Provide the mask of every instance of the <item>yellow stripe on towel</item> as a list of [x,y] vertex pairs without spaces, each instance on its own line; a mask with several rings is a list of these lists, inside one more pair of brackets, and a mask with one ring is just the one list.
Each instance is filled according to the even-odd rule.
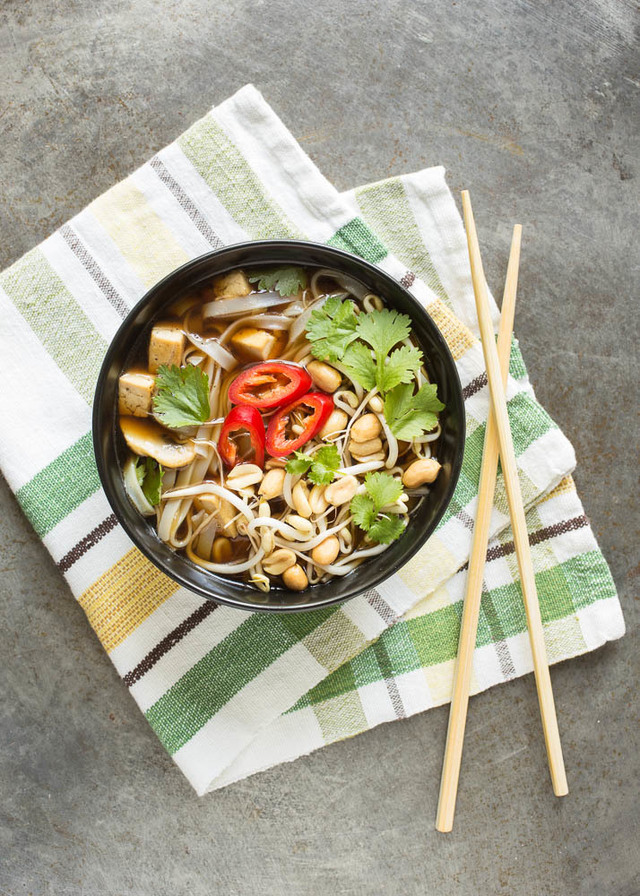
[[150,287],[176,268],[189,260],[189,256],[176,240],[167,226],[152,208],[144,195],[129,178],[108,191],[92,203],[89,208],[103,229],[108,233],[122,255],[145,285]]
[[120,644],[147,618],[178,589],[178,585],[162,573],[134,547],[126,554],[79,597],[79,601],[105,649],[110,652]]
[[428,306],[427,311],[444,337],[453,357],[457,361],[474,345],[476,340],[470,330],[458,320],[441,300],[437,299]]

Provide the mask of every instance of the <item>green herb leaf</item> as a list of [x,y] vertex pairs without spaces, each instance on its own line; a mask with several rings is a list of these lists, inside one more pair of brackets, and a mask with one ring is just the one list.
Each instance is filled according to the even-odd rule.
[[148,502],[153,506],[159,505],[160,501],[164,470],[153,458],[147,457],[138,459],[135,466],[135,471],[136,477]]
[[293,457],[288,460],[285,468],[287,472],[293,475],[302,475],[308,471],[311,466],[312,460],[311,456],[306,454],[301,451],[295,451]]
[[155,380],[156,392],[153,401],[154,413],[165,426],[172,428],[194,425],[207,421],[210,417],[209,388],[209,380],[207,374],[198,367],[189,364],[185,367],[161,365]]
[[336,446],[332,444],[323,446],[314,453],[309,474],[309,478],[314,484],[321,485],[328,485],[335,479],[335,473],[341,464],[341,458]]
[[335,479],[335,471],[339,468],[341,460],[340,455],[335,445],[325,445],[313,454],[306,454],[301,451],[295,451],[293,457],[286,463],[286,471],[294,475],[302,475],[309,471],[309,480],[315,484],[327,485]]
[[395,503],[399,498],[403,491],[403,487],[401,482],[388,473],[378,472],[373,473],[368,473],[365,478],[365,487],[367,492],[373,501],[376,511],[387,505]]
[[389,544],[401,535],[406,527],[406,522],[397,516],[393,515],[387,516],[379,516],[372,525],[368,532],[369,537],[375,542],[383,544]]
[[393,434],[398,438],[404,440],[410,440],[431,431],[436,427],[438,422],[437,413],[445,407],[437,397],[437,386],[433,384],[424,384],[417,393],[413,394],[413,386],[409,384],[400,384],[387,394],[384,401],[384,415]]
[[372,357],[371,350],[363,343],[359,341],[355,341],[350,344],[343,356],[342,363],[348,374],[367,390],[373,389],[377,381],[377,367],[376,363]]
[[409,316],[393,310],[385,309],[378,311],[374,311],[358,316],[357,335],[371,346],[378,356],[385,357],[397,343],[406,339],[410,335],[411,323]]
[[288,266],[284,267],[272,268],[260,271],[252,270],[247,275],[250,282],[258,282],[258,289],[275,290],[282,296],[287,297],[296,294],[307,286],[307,276],[305,271],[302,267]]
[[347,300],[343,301],[336,295],[328,298],[321,308],[314,310],[307,325],[307,336],[311,344],[312,352],[316,358],[336,362],[342,358],[348,346],[356,337],[356,327],[357,321],[353,303]]
[[403,345],[391,353],[378,367],[376,381],[377,387],[381,393],[388,392],[401,383],[411,383],[415,372],[420,366],[422,362],[422,353],[417,347]]
[[352,499],[350,505],[350,511],[354,521],[357,526],[367,532],[372,526],[377,514],[373,500],[368,495],[362,494],[358,494]]
[[381,513],[383,506],[395,503],[403,492],[402,483],[389,474],[378,472],[368,474],[365,478],[366,494],[355,495],[350,504],[350,511],[356,525],[367,533],[371,540],[383,544],[387,544],[399,537],[406,527],[406,523],[396,515]]

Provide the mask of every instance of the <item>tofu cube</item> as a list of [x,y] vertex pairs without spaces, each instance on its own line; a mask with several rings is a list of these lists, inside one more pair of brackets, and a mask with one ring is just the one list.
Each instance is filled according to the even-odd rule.
[[243,271],[236,270],[220,276],[215,279],[213,283],[213,292],[214,298],[225,298],[244,297],[252,292],[252,287]]
[[203,510],[207,513],[214,513],[219,509],[220,503],[220,499],[217,495],[209,494],[196,495],[194,499],[194,505],[197,510]]
[[231,347],[246,359],[261,361],[274,357],[281,342],[272,332],[251,327],[245,327],[236,331],[231,337]]
[[178,325],[170,324],[159,324],[153,327],[149,344],[149,371],[155,375],[161,365],[175,365],[180,366],[185,345],[185,337]]
[[130,415],[138,417],[146,417],[151,412],[153,391],[155,382],[153,376],[145,373],[131,371],[119,376],[119,411],[121,415]]

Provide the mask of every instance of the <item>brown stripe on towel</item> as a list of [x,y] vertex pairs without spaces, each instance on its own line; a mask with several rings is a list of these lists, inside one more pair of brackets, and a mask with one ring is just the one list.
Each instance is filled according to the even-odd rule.
[[201,622],[213,613],[220,606],[212,601],[207,601],[176,627],[155,646],[137,665],[134,669],[124,675],[123,681],[129,688],[138,681],[167,653]]
[[84,244],[68,223],[61,227],[59,232],[67,244],[121,318],[125,318],[130,308],[97,263]]
[[224,243],[213,230],[206,219],[189,196],[171,174],[161,160],[156,155],[149,163],[161,181],[172,194],[200,232],[214,248],[223,248]]
[[[568,519],[541,529],[529,535],[529,543],[533,546],[562,534],[582,528],[588,525],[588,519],[584,514],[580,516]],[[488,549],[486,559],[489,562],[515,553],[515,546],[513,540],[502,544],[497,545]],[[459,569],[459,573],[469,568],[467,562]]]
[[117,526],[117,520],[114,514],[112,514],[92,530],[89,534],[84,537],[66,554],[58,561],[57,566],[63,573],[69,570],[73,564],[91,548],[95,545],[107,534]]
[[485,387],[488,383],[486,372],[483,372],[468,384],[462,391],[463,398],[465,401]]

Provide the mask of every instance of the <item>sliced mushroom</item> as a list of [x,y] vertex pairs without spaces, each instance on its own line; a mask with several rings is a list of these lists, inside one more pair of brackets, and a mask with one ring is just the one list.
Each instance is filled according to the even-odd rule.
[[172,440],[168,432],[153,420],[127,416],[121,416],[120,421],[120,426],[127,445],[135,454],[152,457],[161,465],[168,468],[177,468],[182,467],[194,460],[196,456],[196,446],[191,442],[177,442]]

